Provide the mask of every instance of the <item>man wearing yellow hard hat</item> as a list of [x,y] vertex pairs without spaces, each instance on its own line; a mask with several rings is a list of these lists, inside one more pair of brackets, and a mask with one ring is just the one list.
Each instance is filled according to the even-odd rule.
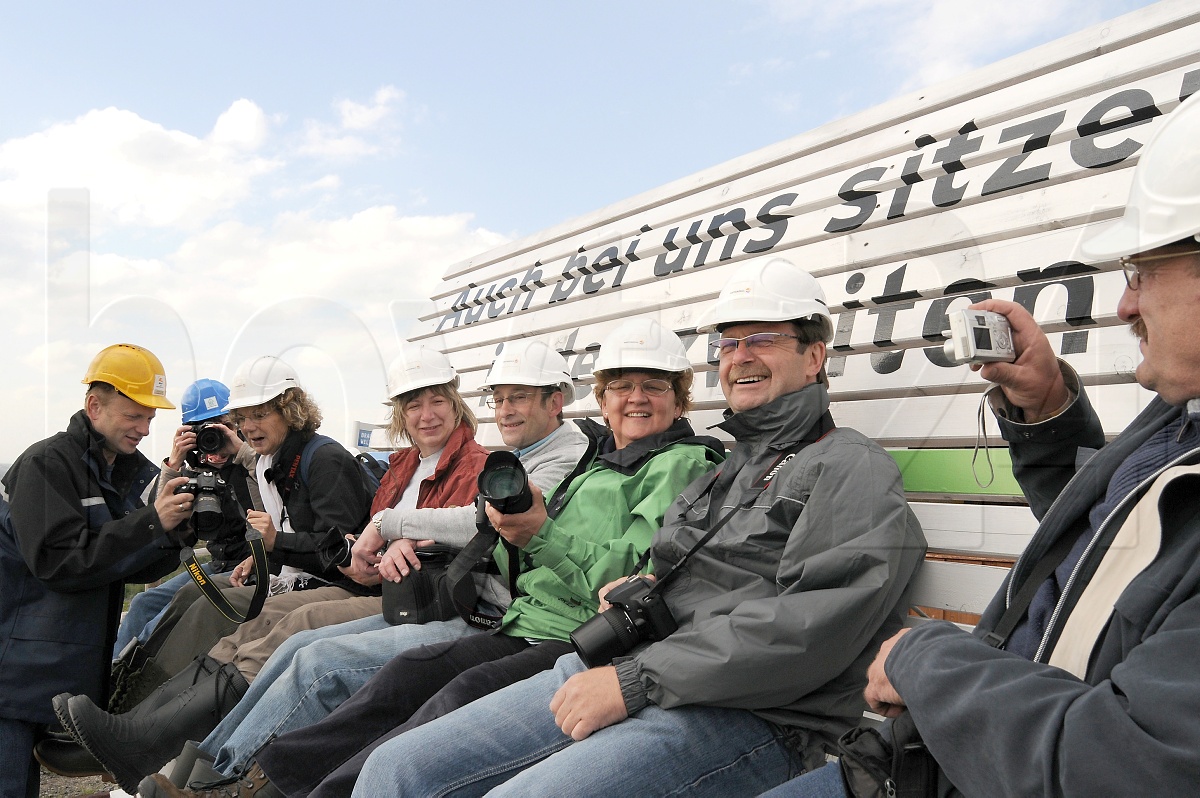
[[177,567],[180,542],[174,531],[185,532],[192,505],[190,493],[173,494],[187,479],[182,476],[159,486],[154,503],[146,505],[159,469],[137,449],[158,409],[174,409],[166,397],[166,377],[160,359],[142,347],[121,343],[102,350],[91,362],[83,381],[87,386],[83,409],[71,417],[67,430],[30,446],[9,469],[3,480],[9,502],[0,501],[0,796],[38,795],[38,770],[31,754],[35,742],[57,723],[50,699],[60,692],[86,693],[100,703],[107,699],[109,664],[124,597],[124,582],[151,582]]

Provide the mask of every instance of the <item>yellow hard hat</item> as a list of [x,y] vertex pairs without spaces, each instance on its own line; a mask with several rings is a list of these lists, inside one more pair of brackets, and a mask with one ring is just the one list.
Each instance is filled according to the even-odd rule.
[[105,348],[94,357],[83,379],[83,383],[103,382],[111,385],[122,394],[141,405],[154,408],[175,409],[174,405],[166,399],[166,384],[165,371],[159,359],[147,349],[131,344],[117,344]]

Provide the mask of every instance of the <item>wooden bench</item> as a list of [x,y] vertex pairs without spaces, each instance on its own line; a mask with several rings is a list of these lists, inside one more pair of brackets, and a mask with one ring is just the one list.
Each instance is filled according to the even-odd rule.
[[[969,449],[890,450],[901,470],[908,499],[924,530],[930,550],[912,588],[913,617],[943,618],[969,627],[975,623],[1038,525],[1022,496],[1013,474],[1007,449],[994,448],[976,455]],[[977,475],[987,488],[976,483]],[[986,464],[990,453],[991,467]]]

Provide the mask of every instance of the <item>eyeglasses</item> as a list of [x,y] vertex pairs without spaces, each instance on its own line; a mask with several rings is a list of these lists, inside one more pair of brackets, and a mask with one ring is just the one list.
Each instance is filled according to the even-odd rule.
[[[1200,250],[1190,250],[1186,251],[1148,256],[1140,255],[1120,257],[1118,261],[1123,271],[1129,289],[1135,291],[1139,289],[1142,276],[1142,266],[1147,263],[1158,260],[1170,259],[1188,255],[1200,254]],[[1133,262],[1132,257],[1137,257],[1139,261]]]
[[717,354],[721,355],[732,354],[736,351],[739,343],[743,343],[748,351],[755,352],[765,352],[781,338],[788,338],[799,340],[798,336],[786,333],[772,332],[761,332],[738,338],[726,337],[720,338],[710,344]]
[[273,409],[258,410],[245,414],[233,413],[230,417],[233,423],[238,427],[243,426],[246,421],[251,420],[256,424],[259,424],[271,416],[277,411]]
[[500,409],[506,402],[514,407],[520,407],[528,405],[535,396],[543,395],[547,392],[515,392],[506,396],[502,396],[490,395],[485,398],[485,404],[492,409]]
[[610,392],[619,397],[629,397],[637,387],[641,388],[644,394],[655,397],[664,395],[669,391],[673,390],[673,385],[669,380],[659,379],[648,379],[638,383],[625,379],[611,380],[605,387],[603,391]]

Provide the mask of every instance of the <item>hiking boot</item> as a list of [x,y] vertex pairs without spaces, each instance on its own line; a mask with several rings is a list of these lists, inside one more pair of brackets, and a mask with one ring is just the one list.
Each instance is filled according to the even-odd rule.
[[256,761],[244,775],[237,775],[215,782],[205,784],[193,782],[186,788],[178,788],[163,774],[155,774],[144,779],[138,787],[138,794],[143,798],[252,798],[284,798],[284,794],[272,784]]

